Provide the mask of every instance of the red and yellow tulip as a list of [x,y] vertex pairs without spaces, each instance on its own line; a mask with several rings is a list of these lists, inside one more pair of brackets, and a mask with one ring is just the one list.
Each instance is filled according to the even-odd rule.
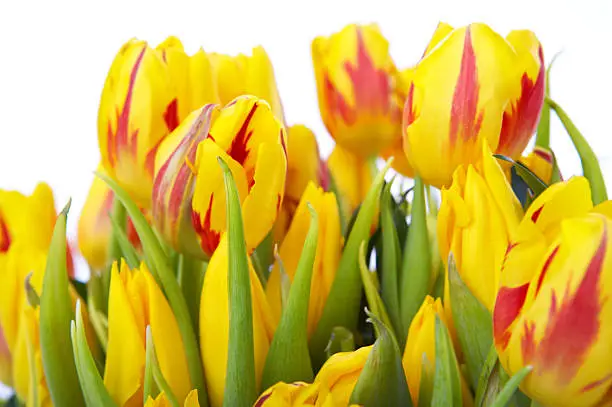
[[502,270],[500,284],[493,315],[494,340],[502,365],[511,374],[530,364],[534,369],[521,384],[521,388],[526,394],[544,405],[565,406],[603,406],[612,403],[612,353],[610,349],[612,327],[606,321],[612,320],[612,310],[608,300],[612,288],[608,283],[612,278],[612,259],[609,255],[612,245],[609,234],[612,226],[611,206],[609,200],[593,208],[588,182],[583,177],[575,177],[566,182],[555,184],[546,190],[532,203],[508,249]]
[[548,185],[552,182],[553,171],[554,171],[555,158],[551,150],[536,145],[533,150],[527,156],[520,159],[520,162],[526,166],[535,174]]
[[395,65],[389,54],[389,44],[376,25],[348,25],[342,30],[327,37],[317,37],[312,44],[312,56],[317,86],[320,113],[327,128],[337,144],[362,158],[376,156],[382,151],[390,148],[401,140],[401,109],[404,95],[399,87]]
[[212,105],[205,106],[193,112],[160,146],[157,158],[155,185],[153,192],[153,219],[162,234],[175,249],[203,258],[209,258],[216,248],[226,227],[226,209],[224,183],[217,157],[221,157],[230,167],[239,192],[243,213],[247,246],[249,250],[254,249],[270,231],[282,205],[287,167],[285,132],[283,125],[275,118],[266,102],[255,97],[247,96],[235,99],[223,108]]
[[535,130],[544,98],[545,72],[541,47],[535,35],[529,31],[512,31],[505,39],[484,24],[475,24],[455,29],[441,22],[423,56],[412,72],[403,115],[404,149],[410,165],[427,183],[438,187],[450,185],[454,170],[460,165],[476,161],[480,153],[480,140],[486,140],[493,151],[518,159]]

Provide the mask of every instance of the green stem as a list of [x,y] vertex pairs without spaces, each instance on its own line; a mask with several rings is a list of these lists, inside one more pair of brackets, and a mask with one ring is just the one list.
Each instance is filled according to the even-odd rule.
[[604,178],[596,155],[584,137],[576,127],[564,110],[554,101],[550,98],[546,98],[546,102],[555,112],[561,121],[569,135],[580,158],[582,165],[584,175],[590,182],[593,204],[595,205],[608,200]]
[[187,255],[179,254],[178,276],[180,285],[187,304],[195,332],[199,332],[199,314],[201,294],[205,271],[207,266],[207,263]]
[[[110,236],[108,249],[107,264],[107,269],[102,274],[102,287],[104,300],[101,305],[100,309],[106,314],[108,311],[108,305],[110,285],[111,269],[113,262],[121,258],[122,252],[120,242],[120,237],[113,229]],[[107,216],[114,218],[117,224],[124,228],[127,223],[127,214],[125,208],[120,199],[113,198],[113,205],[111,211]]]

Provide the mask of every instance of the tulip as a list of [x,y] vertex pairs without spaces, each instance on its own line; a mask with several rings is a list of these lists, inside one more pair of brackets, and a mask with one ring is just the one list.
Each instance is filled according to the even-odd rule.
[[[213,407],[220,407],[223,403],[228,355],[229,321],[228,286],[228,247],[227,238],[223,237],[210,261],[205,274],[201,297],[200,312],[200,346],[210,404]],[[275,331],[276,323],[273,317],[261,284],[251,264],[249,264],[251,287],[256,384],[259,387],[268,350]]]
[[448,186],[451,182],[454,171],[461,164],[466,165],[477,160],[480,152],[480,140],[486,140],[492,151],[518,159],[535,129],[543,102],[545,74],[541,47],[535,35],[528,31],[513,31],[505,39],[482,23],[456,29],[442,23],[438,28],[422,59],[414,68],[403,113],[404,149],[409,163],[426,183],[439,187]]
[[10,351],[2,330],[2,328],[0,325],[0,382],[10,385],[12,381],[11,379],[12,367],[12,359]]
[[160,145],[157,158],[155,185],[153,193],[153,219],[160,232],[175,249],[205,259],[209,258],[215,250],[226,227],[225,193],[222,173],[216,158],[221,157],[229,165],[238,188],[244,217],[247,248],[252,251],[265,237],[271,229],[281,207],[285,188],[286,164],[285,128],[273,115],[268,104],[256,97],[239,97],[223,108],[209,105],[195,111]]
[[609,201],[593,209],[588,182],[582,177],[574,177],[568,181],[555,184],[547,189],[532,203],[508,249],[501,273],[500,286],[493,314],[494,342],[502,365],[510,375],[529,364],[534,369],[521,383],[521,390],[543,406],[608,406],[612,400],[610,391],[612,384],[612,355],[610,351],[612,327],[604,322],[612,319],[612,310],[608,301],[611,287],[605,285],[612,277],[612,259],[606,254],[612,249],[609,234],[612,223]]
[[[107,266],[109,242],[112,234],[112,224],[109,217],[112,210],[114,199],[114,194],[102,179],[95,177],[93,180],[79,219],[78,226],[78,245],[81,253],[89,265],[94,270],[101,270]],[[128,220],[126,232],[129,239],[135,247],[140,247],[140,242],[130,219]],[[100,166],[98,171],[104,171]]]
[[548,185],[552,182],[555,160],[555,158],[551,150],[542,147],[536,146],[528,156],[522,158],[520,162],[526,166],[542,180]]
[[388,51],[388,43],[375,25],[348,25],[343,30],[328,37],[317,37],[312,44],[312,56],[317,86],[320,112],[327,129],[338,145],[363,159],[374,156],[398,143],[401,138],[401,106],[404,100],[402,92],[398,88],[397,71]]
[[287,134],[287,180],[285,186],[285,193],[282,207],[277,220],[274,231],[275,235],[275,241],[282,241],[290,225],[291,220],[307,186],[311,182],[327,191],[329,183],[327,169],[324,162],[320,158],[318,145],[314,133],[304,125],[294,125],[289,128]]
[[131,406],[142,405],[144,384],[145,352],[145,338],[147,326],[150,326],[160,369],[170,388],[179,401],[183,402],[192,388],[182,339],[176,319],[165,297],[144,264],[138,269],[130,270],[123,261],[120,267],[114,262],[111,272],[108,319],[108,340],[104,380],[104,384],[114,401],[120,406]]
[[252,49],[252,56],[241,54],[234,56],[213,53],[209,54],[213,76],[215,81],[220,102],[224,105],[241,95],[253,95],[266,101],[277,119],[284,123],[284,114],[274,75],[274,71],[270,60],[263,47],[259,46]]
[[176,128],[179,123],[177,94],[171,81],[170,71],[157,52],[150,48],[146,42],[132,39],[121,48],[110,68],[101,97],[98,115],[98,140],[104,168],[132,197],[140,207],[146,208],[150,206],[155,154],[159,144],[167,134]]
[[362,159],[356,155],[338,145],[337,144],[328,158],[327,164],[331,177],[331,182],[337,192],[343,217],[348,221],[364,199],[370,189],[373,181],[376,168],[373,161],[366,159]]
[[263,392],[254,405],[254,407],[292,407],[315,406],[316,404],[319,386],[302,382],[287,383],[279,382]]
[[[500,166],[492,156],[487,144],[483,142],[480,147],[482,156],[476,163],[458,167],[453,175],[453,181],[449,189],[442,189],[442,199],[438,217],[438,240],[441,257],[446,263],[450,252],[454,255],[456,266],[460,276],[473,294],[487,309],[492,310],[498,286],[499,273],[510,238],[516,229],[520,220],[522,210]],[[446,284],[445,303],[449,301],[448,284]]]
[[[303,194],[285,238],[282,243],[279,251],[284,269],[291,280],[293,280],[307,235],[310,222],[310,215],[307,204],[311,205],[318,215],[319,233],[310,291],[310,299],[308,309],[308,336],[310,337],[316,328],[335,276],[341,254],[342,240],[337,202],[333,193],[327,193],[310,181]],[[280,319],[282,309],[281,302],[281,277],[280,266],[277,261],[270,275],[266,287],[266,294],[270,305],[276,319]]]
[[[168,400],[165,393],[161,392],[154,400],[150,396],[147,400],[144,407],[171,407],[172,405]],[[187,396],[183,405],[185,407],[199,407],[198,396],[197,390],[191,390]]]

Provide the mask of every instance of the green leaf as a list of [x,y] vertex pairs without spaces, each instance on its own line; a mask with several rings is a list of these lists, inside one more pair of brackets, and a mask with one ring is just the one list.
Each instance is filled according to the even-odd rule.
[[192,325],[194,326],[195,332],[199,332],[199,320],[200,302],[205,271],[208,263],[186,254],[179,254],[178,267],[178,278],[181,289],[187,303],[191,319]]
[[226,196],[227,229],[229,265],[228,270],[229,318],[229,332],[227,368],[223,406],[251,406],[257,398],[257,392],[255,374],[253,324],[252,306],[248,259],[243,227],[242,212],[238,193],[230,169],[222,159],[218,158],[224,177]]
[[523,380],[533,369],[533,367],[528,365],[524,367],[520,370],[508,380],[501,390],[497,396],[495,400],[491,405],[491,407],[504,407],[508,404],[515,393],[517,391],[520,384]]
[[280,381],[288,383],[299,381],[312,382],[314,377],[309,353],[307,329],[311,282],[318,241],[318,217],[314,209],[308,203],[308,208],[310,212],[310,225],[296,271],[295,277],[290,290],[286,306],[282,312],[281,318],[270,347],[263,372],[262,388],[266,389]]
[[[504,387],[510,379],[499,362],[497,352],[494,345],[491,347],[481,373],[476,391],[475,404],[476,407],[491,407],[495,403],[498,396]],[[529,407],[530,401],[522,392],[518,391],[504,404],[509,407]]]
[[106,352],[108,341],[108,323],[106,315],[100,308],[100,304],[102,301],[102,277],[99,273],[95,273],[90,276],[88,284],[86,285],[87,291],[87,296],[88,300],[86,304],[88,311],[91,324],[95,332],[102,349]]
[[599,164],[599,160],[587,141],[571,120],[567,114],[556,102],[549,98],[546,98],[546,102],[555,112],[561,121],[572,141],[581,161],[584,176],[588,179],[591,187],[591,193],[594,206],[608,200],[606,187],[604,178]]
[[404,250],[404,254],[400,278],[400,317],[402,325],[402,329],[399,335],[406,338],[410,324],[430,290],[433,283],[433,277],[430,244],[427,223],[427,216],[424,186],[423,182],[418,175],[415,179],[414,195],[411,213],[411,221]]
[[429,361],[429,360],[424,352],[422,355],[421,370],[421,378],[419,388],[418,407],[427,407],[431,406],[431,402],[433,397],[434,383],[434,376],[435,368]]
[[325,350],[333,328],[337,326],[343,326],[350,330],[355,330],[359,313],[359,307],[362,295],[362,286],[358,262],[359,247],[361,242],[368,239],[370,230],[377,206],[385,175],[390,166],[391,160],[389,160],[384,168],[376,177],[362,205],[354,225],[347,240],[328,298],[316,329],[310,341],[310,350],[313,366],[317,371],[325,361]]
[[155,233],[138,207],[129,196],[112,178],[97,172],[96,175],[104,181],[115,192],[115,197],[125,208],[137,232],[141,242],[146,263],[151,273],[165,293],[177,321],[185,349],[190,376],[193,387],[198,390],[199,403],[201,407],[208,407],[208,401],[198,343],[187,304],[173,271],[169,265],[167,256]]
[[532,191],[534,195],[534,199],[542,193],[548,186],[545,182],[541,179],[526,166],[523,163],[515,161],[511,158],[500,154],[494,154],[493,156],[498,159],[511,163],[519,176],[525,181],[528,186]]
[[145,366],[144,397],[143,404],[146,404],[147,399],[150,397],[154,399],[162,391],[172,407],[181,407],[177,399],[162,373],[157,358],[150,326],[147,326],[146,331],[146,357]]
[[100,376],[94,359],[87,342],[81,310],[81,301],[78,299],[76,310],[76,322],[72,320],[71,327],[71,335],[73,352],[79,380],[83,391],[83,395],[85,399],[85,404],[89,407],[112,407],[116,405],[104,385],[103,379]]
[[432,407],[445,407],[449,406],[458,407],[462,407],[462,398],[460,373],[456,358],[447,328],[438,315],[436,315],[435,324],[435,367],[433,393],[431,404]]
[[57,218],[49,249],[40,302],[40,342],[43,367],[50,395],[54,405],[59,406],[85,406],[77,374],[72,348],[70,330],[71,321],[74,317],[69,289],[69,283],[66,259],[66,227],[67,215],[70,205],[70,201]]
[[355,350],[355,340],[352,332],[347,329],[343,327],[334,327],[331,334],[330,338],[325,350],[327,358],[331,357],[333,354],[341,352],[350,352]]
[[370,322],[374,325],[377,335],[377,339],[373,346],[351,395],[349,404],[357,404],[364,407],[391,406],[412,406],[411,400],[402,363],[402,355],[394,335],[385,324],[373,314],[368,313]]
[[[382,284],[381,295],[389,315],[393,329],[395,333],[402,332],[400,320],[399,281],[398,271],[401,260],[399,241],[393,217],[391,201],[393,199],[390,191],[392,182],[386,184],[382,191],[381,202],[381,241],[380,250],[376,252],[381,258],[382,268],[381,272],[382,276]],[[403,347],[404,339],[404,335],[400,335],[400,347]]]
[[[535,145],[549,149],[550,149],[550,108],[547,103],[543,103],[539,121],[537,129]],[[545,96],[550,98],[550,72],[556,59],[560,55],[557,52],[553,57],[546,70],[545,85]]]
[[364,240],[360,246],[359,259],[359,264],[362,282],[364,287],[368,304],[372,314],[383,322],[386,326],[391,327],[391,322],[384,306],[384,304],[378,292],[378,281],[375,273],[371,272],[368,268],[365,262],[365,253],[366,243]]
[[[113,212],[110,217],[113,230],[111,235],[117,248],[119,254],[119,257],[114,259],[118,261],[120,256],[124,258],[131,269],[136,268],[140,266],[140,259],[136,249],[130,241],[125,231],[125,226],[122,227],[120,221],[117,217],[116,213]],[[122,217],[126,217],[124,213]]]
[[480,375],[489,351],[493,342],[492,329],[492,319],[488,310],[477,300],[463,281],[456,268],[454,257],[451,252],[448,259],[449,288],[453,319],[461,347],[465,355],[469,379],[473,389],[477,387]]

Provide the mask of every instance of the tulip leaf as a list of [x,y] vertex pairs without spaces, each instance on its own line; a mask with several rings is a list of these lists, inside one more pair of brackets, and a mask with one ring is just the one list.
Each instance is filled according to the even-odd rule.
[[119,260],[121,257],[125,259],[129,267],[133,269],[139,267],[141,261],[137,252],[133,245],[130,241],[126,233],[125,228],[121,226],[120,220],[118,220],[115,212],[110,214],[110,220],[113,228],[112,237],[115,241],[114,244],[117,246],[118,254],[113,260]]
[[378,281],[375,273],[371,272],[368,268],[365,261],[365,251],[366,243],[365,241],[360,245],[359,260],[359,264],[362,281],[365,291],[368,304],[372,314],[383,322],[390,330],[392,325],[382,300],[379,294],[377,286],[378,286]]
[[498,159],[511,163],[514,169],[518,175],[522,178],[533,193],[533,199],[540,195],[548,186],[547,184],[525,165],[521,162],[515,161],[511,158],[500,154],[494,154],[493,156]]
[[528,365],[524,367],[517,372],[507,381],[501,390],[497,395],[496,399],[491,405],[491,407],[503,407],[507,406],[511,399],[517,391],[520,384],[523,380],[533,369],[533,367]]
[[331,334],[329,341],[325,350],[327,358],[331,357],[334,354],[340,352],[350,352],[355,350],[355,341],[353,333],[347,329],[343,327],[334,327]]
[[488,310],[477,300],[463,281],[456,268],[453,254],[450,253],[448,263],[449,288],[452,310],[452,314],[461,348],[465,354],[465,358],[470,382],[473,388],[477,387],[480,375],[489,351],[493,342],[492,329],[492,319]]
[[400,277],[400,319],[402,324],[401,337],[407,337],[409,326],[431,288],[433,281],[431,254],[429,235],[427,224],[427,216],[424,185],[422,179],[418,175],[415,179],[414,194],[411,213],[411,221],[404,249],[404,254]]
[[325,350],[333,328],[337,326],[342,326],[352,331],[356,329],[359,312],[359,307],[362,295],[362,286],[358,261],[360,243],[369,238],[370,231],[379,199],[385,175],[393,159],[389,159],[382,171],[377,174],[367,195],[362,204],[347,241],[338,266],[335,278],[332,285],[320,319],[310,342],[310,351],[314,368],[319,369],[325,361]]
[[436,315],[435,324],[435,367],[432,399],[431,404],[432,407],[445,407],[449,406],[458,407],[462,407],[461,379],[458,365],[448,330],[438,315]]
[[244,235],[242,212],[238,192],[229,167],[222,159],[218,158],[224,177],[226,197],[228,256],[229,333],[227,369],[223,405],[228,406],[251,406],[257,398],[257,392],[255,376],[255,366],[251,286],[246,245]]
[[[544,148],[550,149],[550,107],[547,103],[543,103],[538,124],[536,135],[535,145]],[[558,52],[553,57],[546,70],[545,83],[545,96],[550,98],[550,73],[553,65],[560,53]]]
[[146,402],[150,397],[154,399],[161,392],[163,392],[171,407],[181,407],[171,388],[164,377],[158,362],[155,349],[154,342],[152,335],[151,326],[146,326],[146,346],[145,350],[146,358],[145,364],[144,395],[143,405],[147,403]]
[[83,391],[83,395],[85,399],[85,404],[89,407],[112,407],[116,405],[106,388],[97,368],[95,360],[88,346],[81,309],[81,301],[77,300],[75,320],[71,322],[71,335],[73,352],[79,380]]
[[366,311],[369,316],[369,321],[373,324],[377,334],[377,338],[367,359],[351,395],[349,404],[355,404],[365,407],[390,406],[412,406],[411,400],[402,363],[402,355],[396,340],[389,327],[385,324],[375,315]]
[[84,402],[74,361],[70,332],[71,321],[74,317],[69,289],[69,283],[66,260],[66,227],[67,215],[70,205],[70,201],[59,215],[56,221],[49,249],[43,283],[42,294],[40,298],[40,343],[43,368],[50,395],[54,405],[59,406],[83,406]]
[[580,158],[583,170],[583,174],[588,180],[590,184],[593,204],[595,205],[608,200],[605,182],[597,156],[587,141],[564,110],[554,101],[547,97],[546,103],[556,114],[562,123],[571,139]]
[[199,332],[199,322],[200,302],[205,271],[207,266],[206,262],[186,254],[179,254],[178,263],[178,278],[181,289],[187,303],[192,322],[196,332]]
[[433,392],[434,382],[433,382],[435,367],[432,365],[427,357],[426,353],[422,354],[421,370],[422,370],[418,396],[418,407],[427,407],[431,406],[431,401],[433,397]]
[[[390,191],[392,183],[388,182],[382,190],[381,203],[381,237],[377,252],[381,262],[382,287],[381,292],[382,299],[388,312],[391,323],[395,333],[401,332],[399,292],[399,281],[398,272],[401,259],[399,240],[393,217],[392,206],[391,206],[393,198]],[[400,347],[403,347],[404,339],[404,335],[400,335]]]
[[87,292],[87,296],[88,300],[86,304],[88,311],[91,324],[102,348],[106,352],[108,341],[108,323],[106,315],[100,309],[100,304],[102,301],[101,295],[102,287],[102,276],[96,273],[91,275],[87,285],[86,284]]
[[288,299],[268,352],[262,378],[262,388],[268,388],[281,380],[288,383],[300,381],[312,382],[314,376],[309,353],[307,329],[311,283],[318,241],[318,216],[309,203],[308,208],[310,212],[310,224],[297,267],[295,277],[290,289]]
[[198,390],[199,403],[201,407],[208,407],[208,401],[198,343],[187,304],[173,271],[169,265],[169,261],[163,248],[155,233],[138,207],[132,200],[124,189],[119,186],[113,179],[102,173],[96,172],[97,176],[103,180],[115,194],[115,198],[121,202],[130,217],[142,244],[145,261],[153,277],[157,280],[167,297],[178,324],[185,350],[191,382],[194,388]]
[[[499,362],[497,352],[494,345],[491,348],[486,359],[479,379],[478,387],[476,388],[475,407],[490,407],[495,403],[498,396],[510,378],[508,376]],[[523,394],[519,391],[516,391],[513,396],[509,399],[505,405],[509,407],[528,407],[530,400]]]

